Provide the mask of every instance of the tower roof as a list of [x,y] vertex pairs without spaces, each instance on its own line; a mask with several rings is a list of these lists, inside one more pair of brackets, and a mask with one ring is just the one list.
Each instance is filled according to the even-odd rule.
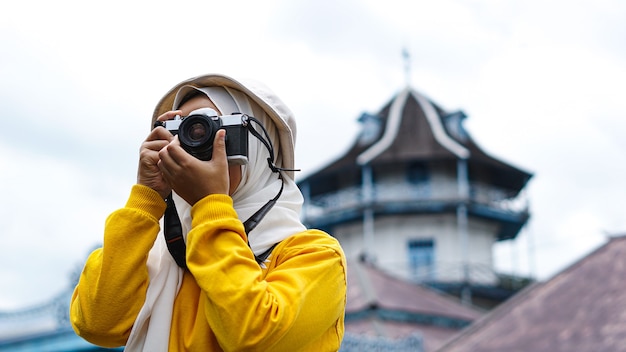
[[474,169],[488,170],[492,183],[516,194],[526,185],[532,174],[493,157],[483,151],[461,125],[466,116],[462,111],[448,112],[411,87],[407,87],[395,96],[375,115],[364,114],[361,118],[364,128],[359,136],[345,154],[321,169],[305,178],[311,180],[358,167],[365,164],[376,165],[400,162],[450,160],[467,159],[470,172]]

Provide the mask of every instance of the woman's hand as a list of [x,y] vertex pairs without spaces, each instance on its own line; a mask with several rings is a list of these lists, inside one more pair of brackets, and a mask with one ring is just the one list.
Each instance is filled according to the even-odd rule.
[[[140,148],[137,178],[137,183],[143,185],[147,186],[158,192],[164,200],[171,192],[171,187],[163,176],[161,171],[158,166],[159,158],[159,151],[170,143],[174,138],[169,131],[162,127],[155,127],[142,144]],[[179,110],[168,112],[160,116],[157,120],[162,121],[172,119],[181,112]]]
[[173,138],[171,142],[162,148],[158,154],[160,159],[158,166],[165,179],[176,193],[191,205],[210,194],[229,194],[230,183],[225,144],[225,130],[221,129],[217,131],[213,144],[212,158],[208,161],[202,161],[187,153],[181,146],[177,137]]
[[141,146],[139,156],[139,162],[137,176],[137,183],[143,185],[147,186],[158,192],[164,200],[171,192],[171,188],[163,176],[161,171],[158,166],[159,158],[159,152],[163,147],[167,146],[173,137],[171,133],[162,127],[157,127],[151,132]]

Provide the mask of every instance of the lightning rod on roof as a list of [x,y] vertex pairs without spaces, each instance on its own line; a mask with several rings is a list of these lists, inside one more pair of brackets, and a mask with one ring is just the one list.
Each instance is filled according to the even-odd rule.
[[402,55],[404,63],[405,79],[406,86],[410,86],[411,82],[410,83],[411,65],[410,54],[407,48],[403,47],[402,51]]

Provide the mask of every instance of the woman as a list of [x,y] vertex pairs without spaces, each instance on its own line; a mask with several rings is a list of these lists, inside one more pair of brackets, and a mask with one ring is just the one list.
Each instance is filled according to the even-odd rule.
[[[106,221],[103,246],[92,253],[87,260],[71,302],[71,321],[76,333],[92,343],[107,347],[123,346],[129,351],[337,351],[341,345],[346,294],[346,265],[344,255],[337,241],[324,232],[306,229],[298,219],[303,198],[293,179],[295,132],[295,123],[291,113],[277,96],[258,83],[244,83],[222,75],[204,75],[179,83],[166,94],[157,105],[153,118],[160,126],[153,129],[141,146],[137,182],[132,188],[125,207],[112,213]],[[200,115],[213,110],[220,116],[240,115],[248,137],[247,162],[229,160],[227,143],[232,143],[223,129],[215,133],[210,160],[201,160],[188,153],[168,124],[178,116]],[[185,241],[176,241],[177,223]]]

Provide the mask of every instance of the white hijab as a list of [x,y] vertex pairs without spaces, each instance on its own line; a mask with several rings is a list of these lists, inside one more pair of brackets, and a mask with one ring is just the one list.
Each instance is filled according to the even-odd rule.
[[[126,351],[146,351],[155,352],[168,350],[173,306],[175,298],[182,283],[183,271],[175,262],[169,253],[161,230],[149,254],[147,263],[150,282],[147,290],[146,299],[135,321],[125,348]],[[242,180],[232,196],[235,210],[242,221],[246,220],[267,202],[278,194],[282,182],[268,166],[267,161],[269,154],[265,146],[255,137],[249,134],[249,161],[247,165],[242,166]],[[273,245],[292,235],[306,230],[299,217],[303,199],[302,195],[292,178],[283,175],[284,189],[278,201],[252,231],[248,235],[249,245],[256,256],[263,253]],[[174,102],[173,110],[177,108],[186,91],[197,90],[207,95],[213,102],[222,114],[240,112],[254,117],[260,121],[266,129],[277,155],[276,165],[281,165],[279,140],[276,129],[272,121],[260,107],[240,91],[225,87],[213,87],[197,88],[189,86],[182,86]],[[191,228],[191,206],[174,193],[173,198],[180,218],[185,239]],[[262,133],[256,125],[257,131]]]

